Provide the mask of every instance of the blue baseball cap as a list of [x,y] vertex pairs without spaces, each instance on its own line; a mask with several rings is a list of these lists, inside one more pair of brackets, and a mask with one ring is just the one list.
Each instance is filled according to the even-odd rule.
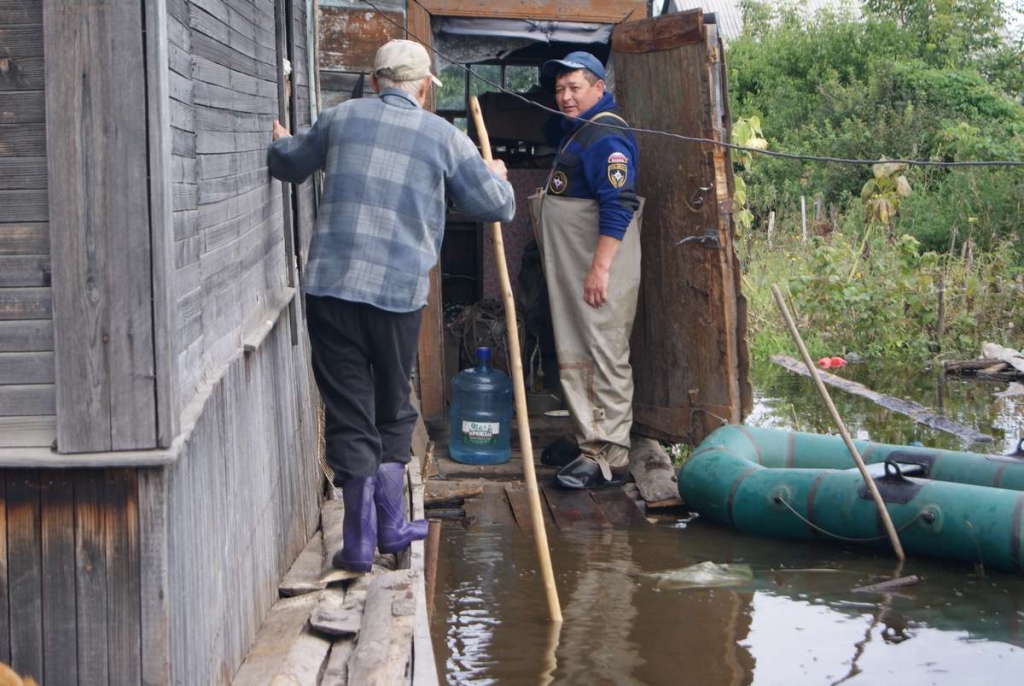
[[586,69],[596,75],[599,79],[604,80],[606,76],[605,68],[596,56],[584,51],[578,51],[570,53],[561,59],[549,60],[542,65],[542,75],[554,78],[559,71],[567,69],[572,70]]

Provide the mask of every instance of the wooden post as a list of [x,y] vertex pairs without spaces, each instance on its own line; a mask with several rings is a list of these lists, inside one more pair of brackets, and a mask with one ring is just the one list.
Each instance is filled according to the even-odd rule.
[[801,196],[801,217],[802,239],[802,243],[806,244],[808,239],[807,226],[806,201],[805,196]]
[[853,443],[849,433],[818,373],[805,346],[801,336],[786,306],[781,293],[777,286],[773,284],[772,291],[778,307],[783,316],[807,368],[817,387],[853,459],[856,464],[879,511],[897,558],[902,562],[906,559],[896,531],[875,483],[869,474],[857,448]]
[[[536,546],[552,622],[562,623],[562,616],[553,574],[536,477],[528,415],[515,305],[505,257],[500,223],[490,223],[490,228],[506,313],[506,327],[510,354],[512,359],[511,370],[525,479],[530,499],[530,507]],[[480,142],[482,155],[486,161],[493,159],[488,136],[484,123],[478,100],[474,95],[469,100],[469,106]]]
[[767,245],[770,250],[773,244],[773,239],[775,224],[775,218],[776,216],[775,211],[771,211],[769,217],[768,227],[767,234]]

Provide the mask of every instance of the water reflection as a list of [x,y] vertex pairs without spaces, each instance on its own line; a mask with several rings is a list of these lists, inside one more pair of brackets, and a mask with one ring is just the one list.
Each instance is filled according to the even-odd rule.
[[[994,394],[1005,389],[1006,385],[945,376],[942,370],[923,371],[916,368],[905,369],[867,364],[845,366],[841,373],[843,377],[860,383],[876,391],[919,403],[959,423],[972,426],[994,438],[991,443],[966,444],[955,436],[916,423],[909,418],[881,407],[869,400],[829,387],[835,405],[855,438],[884,443],[903,444],[918,441],[927,446],[984,453],[1008,453],[1013,451],[1018,437],[1024,437],[1024,397],[997,398]],[[836,433],[832,420],[811,380],[769,363],[761,363],[752,368],[755,404],[753,411],[744,422],[750,425],[831,434]]]
[[[902,572],[922,576],[921,584],[886,594],[854,594],[851,589],[892,577],[893,561],[831,547],[750,538],[697,522],[680,531],[666,524],[625,535],[622,531],[551,533],[552,554],[565,618],[552,669],[550,625],[529,537],[520,531],[472,530],[446,525],[439,565],[439,591],[446,588],[445,613],[436,613],[432,629],[440,667],[449,684],[581,684],[722,685],[879,683],[902,678],[905,683],[968,684],[1016,680],[1024,666],[1024,583],[1016,577],[996,574],[981,576],[962,566],[910,561]],[[648,574],[687,566],[705,560],[750,564],[754,579],[742,587],[665,591]]]

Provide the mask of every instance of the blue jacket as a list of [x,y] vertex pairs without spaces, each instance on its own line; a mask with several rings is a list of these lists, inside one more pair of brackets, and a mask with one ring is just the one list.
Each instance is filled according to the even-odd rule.
[[563,136],[547,192],[555,196],[598,200],[600,210],[599,233],[621,240],[639,204],[635,189],[638,166],[638,151],[632,132],[599,124],[622,125],[622,120],[614,117],[602,117],[597,124],[587,126],[587,121],[603,111],[617,114],[613,96],[607,92],[600,101],[578,119],[564,118],[561,122]]

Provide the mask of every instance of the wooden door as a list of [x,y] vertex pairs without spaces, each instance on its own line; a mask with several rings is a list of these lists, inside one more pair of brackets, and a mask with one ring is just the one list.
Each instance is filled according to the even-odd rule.
[[[731,203],[733,184],[731,160],[726,148],[638,132],[640,163],[638,190],[647,199],[641,240],[643,253],[640,301],[632,339],[632,359],[635,381],[634,412],[636,430],[660,439],[695,444],[723,423],[739,423],[752,407],[746,332],[746,302],[741,293]],[[729,141],[730,127],[722,45],[715,25],[705,23],[700,10],[621,24],[612,33],[616,99],[626,119],[633,127],[670,132],[698,138]]]

